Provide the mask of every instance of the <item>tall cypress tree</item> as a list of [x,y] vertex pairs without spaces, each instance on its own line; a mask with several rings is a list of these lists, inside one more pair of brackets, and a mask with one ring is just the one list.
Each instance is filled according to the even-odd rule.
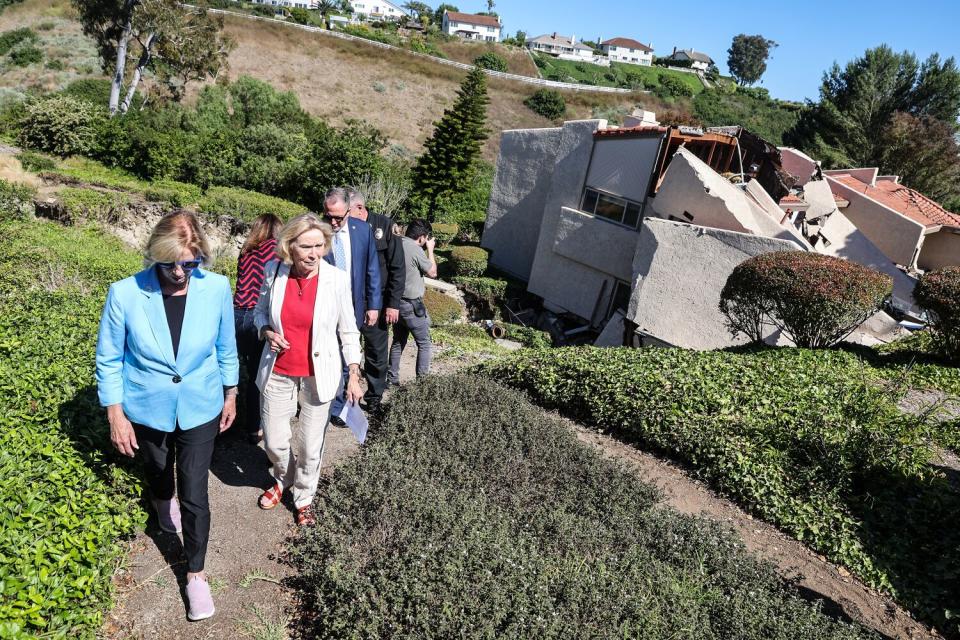
[[431,138],[425,143],[426,151],[419,159],[413,173],[414,194],[413,199],[422,207],[426,207],[426,214],[431,223],[435,218],[435,210],[438,200],[445,195],[464,190],[471,175],[474,162],[479,154],[482,143],[490,133],[485,127],[488,99],[485,75],[481,69],[475,67],[463,81],[457,93],[457,99],[436,124]]

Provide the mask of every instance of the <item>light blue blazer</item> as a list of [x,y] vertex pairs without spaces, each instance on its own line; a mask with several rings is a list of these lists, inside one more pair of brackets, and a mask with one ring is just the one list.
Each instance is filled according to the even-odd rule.
[[128,419],[161,431],[172,432],[178,423],[185,430],[207,423],[216,417],[223,409],[223,387],[238,384],[239,371],[231,290],[227,277],[199,269],[194,271],[190,280],[177,356],[175,359],[156,269],[151,267],[111,285],[101,318],[96,353],[96,377],[100,403],[104,406],[121,404]]

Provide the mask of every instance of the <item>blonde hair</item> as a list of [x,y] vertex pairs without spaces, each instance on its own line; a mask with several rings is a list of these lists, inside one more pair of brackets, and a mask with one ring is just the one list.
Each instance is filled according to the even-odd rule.
[[308,212],[297,216],[288,221],[280,231],[276,251],[279,258],[286,264],[292,264],[292,257],[290,251],[290,246],[301,234],[317,229],[323,233],[325,246],[323,255],[327,254],[332,248],[333,229],[329,224],[321,220],[317,214]]
[[148,240],[144,253],[146,266],[161,262],[178,262],[183,251],[188,250],[198,257],[202,257],[205,265],[211,256],[211,250],[207,238],[195,213],[184,209],[177,209],[163,216],[154,227]]

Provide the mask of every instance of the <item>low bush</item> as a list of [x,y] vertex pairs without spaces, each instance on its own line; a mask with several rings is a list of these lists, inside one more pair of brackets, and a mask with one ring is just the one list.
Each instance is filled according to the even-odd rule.
[[111,189],[135,192],[144,192],[150,187],[150,183],[142,180],[131,174],[121,169],[105,166],[99,162],[79,156],[75,156],[58,163],[49,173],[61,179],[66,178],[65,182],[81,183]]
[[507,72],[508,68],[508,65],[505,59],[501,56],[492,52],[486,52],[481,55],[476,57],[473,61],[475,65],[481,68],[501,72]]
[[73,97],[64,95],[57,95],[26,105],[24,118],[21,123],[19,139],[21,144],[33,149],[62,156],[88,153],[93,146],[96,134],[96,124],[99,118],[97,111],[91,104]]
[[468,306],[473,312],[474,316],[486,319],[500,318],[500,308],[508,285],[507,281],[490,277],[464,276],[457,276],[452,279],[453,283],[457,285],[464,293]]
[[459,225],[452,223],[444,223],[439,222],[432,224],[433,235],[436,239],[437,248],[446,248],[457,235],[459,231]]
[[61,190],[56,194],[62,206],[64,213],[64,220],[74,224],[83,221],[96,221],[114,223],[122,219],[130,204],[130,197],[124,193],[112,191],[104,191],[87,188],[76,188],[68,187]]
[[461,305],[456,299],[434,290],[428,288],[423,296],[423,300],[431,319],[433,326],[442,326],[461,321],[463,317],[463,310]]
[[36,43],[39,39],[38,35],[31,29],[26,27],[6,31],[0,34],[0,56],[8,55],[15,47],[24,43]]
[[162,180],[153,183],[145,190],[144,194],[146,199],[153,202],[166,202],[175,207],[182,207],[199,203],[202,198],[202,190],[195,185],[169,180]]
[[949,514],[960,508],[960,489],[932,470],[929,425],[925,418],[901,414],[896,397],[879,385],[871,370],[849,352],[794,349],[770,349],[702,353],[673,349],[604,349],[582,347],[522,352],[482,367],[495,379],[529,392],[539,403],[593,426],[609,429],[642,446],[679,459],[720,492],[837,563],[847,567],[872,586],[887,590],[937,628],[960,634],[956,621],[947,621],[960,585],[960,535]]
[[37,47],[31,44],[26,44],[14,48],[9,54],[9,59],[14,66],[21,67],[42,62],[43,58],[43,52]]
[[104,78],[85,78],[71,81],[63,91],[64,94],[86,101],[102,109],[106,109],[109,99],[112,84],[110,79]]
[[110,601],[111,579],[126,536],[147,519],[138,505],[139,482],[122,467],[113,465],[105,452],[109,447],[109,428],[98,402],[92,376],[95,343],[99,317],[108,283],[138,271],[142,258],[91,228],[67,228],[45,221],[14,222],[0,220],[0,296],[4,300],[0,323],[0,375],[4,380],[0,421],[0,474],[7,479],[0,488],[0,637],[94,638],[99,632]]
[[454,275],[459,276],[473,277],[482,276],[486,271],[488,264],[488,253],[484,248],[473,246],[456,246],[451,249],[450,260]]
[[914,297],[919,306],[928,312],[935,345],[944,355],[953,360],[960,360],[960,267],[948,267],[926,273],[915,286]]
[[479,362],[508,353],[507,349],[497,344],[491,336],[482,328],[474,324],[463,323],[431,327],[431,340],[436,348],[436,360],[445,360],[452,359],[462,363],[471,364]]
[[307,210],[303,206],[287,201],[255,192],[237,188],[225,187],[210,187],[200,201],[200,210],[206,214],[216,216],[230,216],[239,221],[248,223],[253,221],[257,216],[268,213],[276,215],[285,221]]
[[830,618],[779,578],[771,566],[752,557],[726,528],[706,520],[680,515],[659,505],[659,492],[626,469],[582,445],[562,422],[533,407],[521,394],[479,377],[434,377],[399,390],[361,455],[345,462],[319,492],[316,505],[323,517],[294,541],[291,555],[305,590],[305,635],[318,638],[539,638],[737,638],[741,640],[836,640],[874,637],[860,627]]
[[35,190],[28,186],[0,179],[0,219],[10,218],[17,219],[28,217],[33,213],[33,199],[35,195]]
[[525,347],[535,349],[541,349],[553,347],[553,342],[549,333],[532,327],[525,327],[513,324],[503,324],[506,331],[506,338],[520,343]]
[[660,73],[657,77],[659,85],[659,91],[667,96],[674,97],[686,97],[693,96],[694,92],[690,86],[672,75],[667,73]]
[[539,89],[532,95],[523,102],[526,106],[536,113],[551,120],[558,120],[563,117],[566,111],[566,105],[563,96],[557,91],[549,89]]
[[52,157],[39,153],[28,151],[23,151],[16,156],[24,169],[31,172],[37,173],[54,170],[56,167],[56,161]]
[[844,338],[855,328],[877,311],[892,291],[892,279],[887,275],[850,261],[810,252],[794,251],[782,251],[763,254],[746,260],[734,269],[721,292],[720,311],[726,315],[729,329],[734,336],[742,333],[755,342],[762,340],[767,324],[780,330],[798,346],[814,348],[832,346]]

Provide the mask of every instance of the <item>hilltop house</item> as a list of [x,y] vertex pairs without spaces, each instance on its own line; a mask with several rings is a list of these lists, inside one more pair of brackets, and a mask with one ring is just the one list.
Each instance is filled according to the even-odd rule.
[[367,20],[383,20],[396,21],[407,15],[405,11],[398,5],[388,0],[349,0],[355,16],[360,19]]
[[653,49],[651,45],[646,45],[630,38],[618,37],[601,42],[601,51],[613,62],[620,62],[645,66],[651,66],[653,62]]
[[444,34],[455,35],[465,39],[492,42],[500,42],[501,36],[501,25],[499,17],[493,16],[469,14],[452,11],[445,11],[443,16],[441,29]]
[[679,50],[674,47],[672,54],[664,58],[667,61],[679,63],[689,63],[690,68],[701,71],[706,71],[710,66],[714,65],[714,61],[707,54],[690,49]]
[[543,35],[526,41],[526,45],[530,50],[548,54],[566,60],[593,61],[594,53],[592,47],[576,42],[575,36],[568,37],[555,33]]

